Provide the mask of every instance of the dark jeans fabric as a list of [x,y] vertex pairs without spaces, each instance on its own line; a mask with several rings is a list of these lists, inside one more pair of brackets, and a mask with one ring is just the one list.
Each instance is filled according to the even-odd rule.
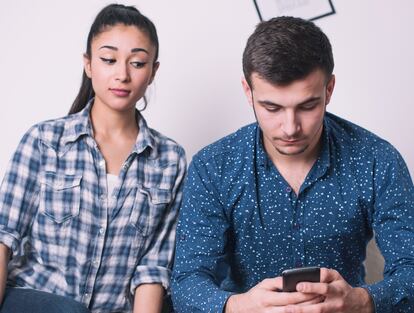
[[83,305],[73,299],[36,290],[11,287],[7,287],[6,290],[4,300],[0,308],[0,313],[90,313],[90,311]]
[[[32,289],[27,289],[15,287],[7,287],[5,293],[2,305],[0,307],[0,313],[91,313],[84,305],[72,299],[57,295]],[[168,296],[164,301],[162,313],[173,313],[171,300]]]

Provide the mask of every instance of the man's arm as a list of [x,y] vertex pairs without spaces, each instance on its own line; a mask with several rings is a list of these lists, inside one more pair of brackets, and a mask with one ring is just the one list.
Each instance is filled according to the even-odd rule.
[[310,313],[323,311],[328,313],[355,312],[382,313],[401,312],[408,313],[414,311],[414,188],[406,165],[399,153],[391,146],[387,144],[378,152],[374,170],[374,184],[375,202],[370,215],[369,220],[376,234],[376,241],[385,259],[384,279],[376,284],[363,286],[358,288],[352,288],[336,271],[325,269],[320,273],[324,273],[321,284],[309,283],[300,283],[297,287],[298,291],[316,293],[326,296],[324,303],[306,307],[289,307],[288,313]]
[[0,306],[3,301],[5,290],[7,278],[8,271],[7,270],[10,254],[10,250],[7,246],[2,243],[0,243]]
[[318,296],[298,293],[284,293],[275,291],[282,287],[280,278],[266,279],[247,292],[237,295],[232,292],[221,289],[220,285],[227,272],[222,269],[226,264],[228,250],[227,243],[227,234],[230,224],[226,215],[226,210],[220,199],[220,191],[215,188],[220,185],[212,179],[217,174],[213,165],[214,161],[204,162],[195,156],[189,168],[189,174],[184,188],[183,203],[180,213],[177,235],[176,257],[174,266],[172,284],[172,294],[174,307],[179,313],[196,312],[225,312],[229,313],[244,312],[263,312],[264,308],[268,309],[272,307],[273,312],[283,312],[283,305],[313,301],[312,303],[321,301]]
[[376,236],[376,242],[385,260],[384,279],[376,284],[363,286],[369,292],[373,299],[376,313],[403,312],[414,312],[414,195],[414,187],[405,163],[401,156],[392,146],[388,145],[382,148],[378,153],[376,163],[374,180],[375,202],[372,217],[372,223]]
[[226,274],[221,270],[226,262],[226,232],[229,226],[219,199],[218,193],[211,179],[210,171],[214,170],[206,166],[198,157],[194,156],[188,170],[188,174],[183,193],[183,202],[181,207],[177,229],[177,239],[171,289],[173,302],[175,310],[180,313],[199,312],[222,312],[226,300],[232,293],[228,291],[221,290],[218,286]]
[[136,288],[135,292],[134,301],[133,313],[142,313],[140,312],[149,313],[160,313],[162,309],[163,302],[163,298],[165,290],[161,284],[142,284]]

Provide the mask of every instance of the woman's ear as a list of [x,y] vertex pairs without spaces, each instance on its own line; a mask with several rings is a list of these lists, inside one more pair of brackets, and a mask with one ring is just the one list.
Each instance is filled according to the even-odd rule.
[[157,72],[160,65],[160,61],[159,63],[158,61],[154,63],[153,66],[152,74],[148,85],[150,85],[153,81],[155,77],[156,73]]
[[89,56],[85,53],[83,54],[84,70],[85,72],[88,77],[91,78],[91,60]]

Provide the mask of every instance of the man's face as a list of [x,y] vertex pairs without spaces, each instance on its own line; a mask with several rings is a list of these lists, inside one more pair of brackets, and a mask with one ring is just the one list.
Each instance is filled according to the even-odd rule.
[[268,154],[275,157],[284,156],[289,156],[306,157],[313,152],[319,141],[323,128],[323,122],[326,106],[329,102],[332,93],[334,88],[335,80],[333,75],[327,83],[326,74],[320,69],[314,71],[306,77],[283,86],[273,84],[263,79],[255,73],[252,74],[251,79],[252,89],[244,79],[242,83],[244,90],[249,102],[253,107],[257,120],[263,133],[264,146]]

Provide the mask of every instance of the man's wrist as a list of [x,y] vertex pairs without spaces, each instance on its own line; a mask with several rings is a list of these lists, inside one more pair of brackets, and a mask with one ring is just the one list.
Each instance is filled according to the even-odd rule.
[[361,287],[360,287],[355,288],[355,289],[361,300],[363,311],[361,312],[368,313],[374,313],[375,311],[374,302],[370,294],[366,289]]
[[224,307],[223,313],[237,313],[237,311],[236,307],[238,295],[237,294],[233,294],[235,295],[232,295],[228,298]]

